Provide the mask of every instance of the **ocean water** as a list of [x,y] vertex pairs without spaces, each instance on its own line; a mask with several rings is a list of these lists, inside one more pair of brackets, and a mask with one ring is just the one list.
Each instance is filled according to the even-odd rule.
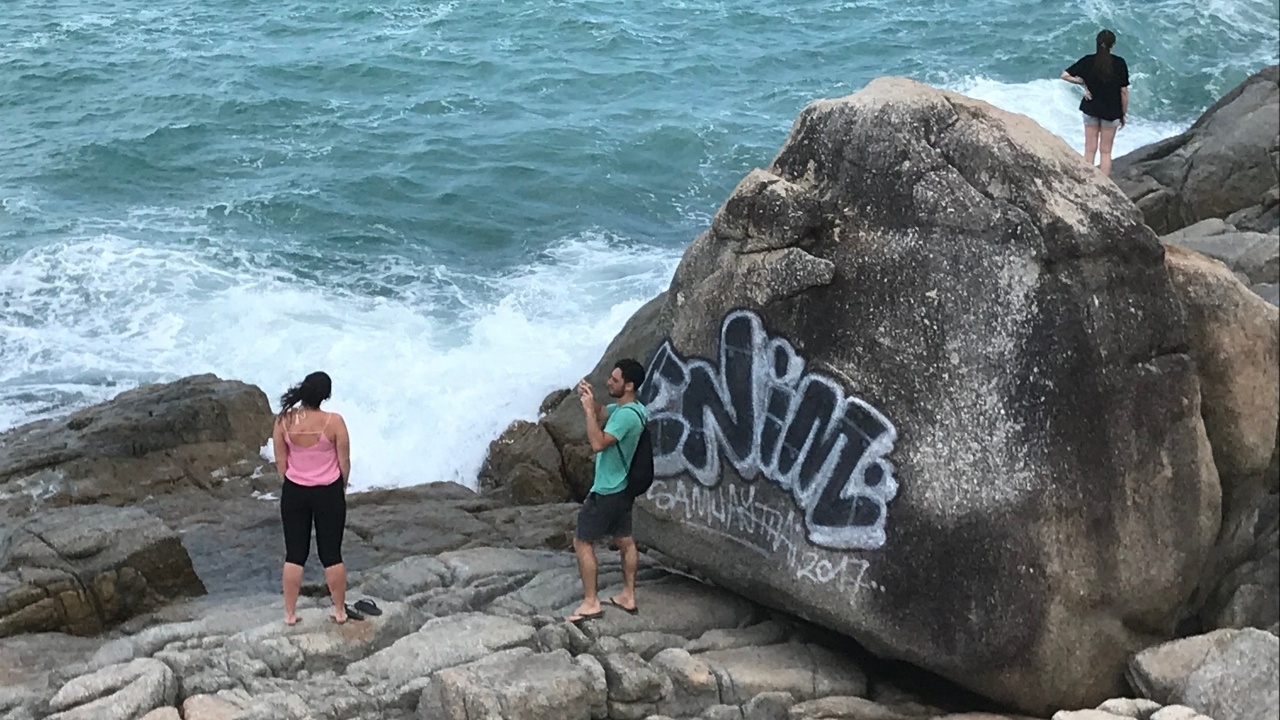
[[1224,92],[1278,55],[1280,13],[1274,0],[930,0],[599,1],[220,0],[13,0],[0,6],[0,430],[99,401],[138,384],[207,371],[257,384],[274,398],[312,369],[325,369],[335,380],[332,408],[344,413],[352,430],[355,488],[454,480],[472,485],[488,443],[514,418],[532,418],[545,393],[578,380],[633,311],[666,286],[684,248],[746,172],[771,161],[799,110],[813,99],[850,94],[878,75],[903,75],[959,91],[1031,117],[1079,148],[1078,90],[1056,79],[1061,70],[1088,51],[1099,27],[1114,28],[1133,73],[1131,123],[1117,138],[1117,154],[1181,131]]

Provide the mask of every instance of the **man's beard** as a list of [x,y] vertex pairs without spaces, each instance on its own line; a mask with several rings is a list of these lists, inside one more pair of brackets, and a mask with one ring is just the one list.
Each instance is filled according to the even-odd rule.
[[608,393],[611,398],[618,398],[622,397],[624,393],[621,389],[616,392],[611,389],[608,389]]

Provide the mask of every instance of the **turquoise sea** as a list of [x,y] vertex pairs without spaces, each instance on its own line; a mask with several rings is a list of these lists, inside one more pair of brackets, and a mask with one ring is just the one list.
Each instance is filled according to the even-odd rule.
[[574,383],[638,306],[666,286],[682,251],[746,172],[771,161],[799,110],[813,99],[850,94],[878,75],[903,75],[966,93],[1030,116],[1078,147],[1077,89],[1056,79],[1104,26],[1114,29],[1133,73],[1131,124],[1118,137],[1118,153],[1176,133],[1249,73],[1278,60],[1280,13],[1274,0],[843,0],[579,0],[435,2],[356,0],[252,2],[248,0],[7,0],[0,10],[0,430],[106,398],[137,384],[206,371],[259,384],[274,398],[308,371],[325,368],[336,380],[332,404],[352,426],[357,488],[453,479],[471,484],[488,444],[514,417],[532,418],[545,392]]

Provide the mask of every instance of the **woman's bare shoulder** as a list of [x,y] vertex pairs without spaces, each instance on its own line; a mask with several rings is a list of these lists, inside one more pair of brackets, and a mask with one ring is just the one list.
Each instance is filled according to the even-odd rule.
[[305,415],[295,408],[288,411],[282,414],[278,414],[275,419],[275,426],[288,430],[297,430],[299,426],[303,424],[306,419]]

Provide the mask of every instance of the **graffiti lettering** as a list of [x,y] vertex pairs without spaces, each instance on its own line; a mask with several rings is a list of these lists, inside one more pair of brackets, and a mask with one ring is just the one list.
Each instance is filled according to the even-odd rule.
[[[652,359],[640,399],[649,408],[657,477],[673,477],[686,473],[704,487],[717,487],[721,479],[721,454],[747,484],[762,476],[789,493],[802,514],[808,540],[813,544],[832,549],[875,549],[884,545],[888,506],[898,489],[891,462],[884,457],[892,450],[897,436],[895,427],[879,411],[859,398],[848,396],[836,381],[818,373],[805,373],[805,362],[786,339],[769,337],[757,314],[740,309],[727,314],[722,321],[718,367],[703,358],[681,358],[669,341],[662,344]],[[717,520],[736,511],[721,504],[712,514]]]
[[805,534],[794,509],[784,513],[755,498],[756,487],[726,484],[712,489],[680,480],[656,480],[647,495],[658,509],[680,515],[687,521],[697,521],[711,532],[763,557],[778,557],[795,578],[826,586],[832,585],[851,594],[863,589],[883,591],[882,587],[866,578],[870,565],[869,561],[846,555],[833,562],[825,552],[806,549],[795,542]]

